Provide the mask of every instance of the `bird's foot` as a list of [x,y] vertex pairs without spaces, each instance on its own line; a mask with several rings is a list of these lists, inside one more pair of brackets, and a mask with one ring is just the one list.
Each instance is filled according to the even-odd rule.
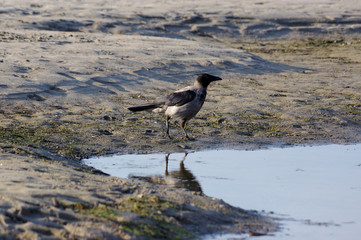
[[190,135],[186,135],[185,138],[185,140],[192,141],[196,140],[194,139],[196,138],[190,137],[188,136]]
[[170,139],[171,141],[172,137],[168,134],[170,133],[166,133],[166,138]]

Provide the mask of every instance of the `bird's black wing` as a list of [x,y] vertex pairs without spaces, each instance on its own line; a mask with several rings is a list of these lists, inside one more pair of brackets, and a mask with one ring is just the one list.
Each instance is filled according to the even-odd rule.
[[196,96],[196,92],[192,90],[186,90],[188,91],[175,92],[167,96],[166,99],[165,104],[169,106],[180,106],[185,104],[193,100]]

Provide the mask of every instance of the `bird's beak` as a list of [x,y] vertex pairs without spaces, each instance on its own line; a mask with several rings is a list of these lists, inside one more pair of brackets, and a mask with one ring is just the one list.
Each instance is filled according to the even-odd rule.
[[223,79],[219,77],[218,77],[215,76],[212,80],[213,81],[218,81]]

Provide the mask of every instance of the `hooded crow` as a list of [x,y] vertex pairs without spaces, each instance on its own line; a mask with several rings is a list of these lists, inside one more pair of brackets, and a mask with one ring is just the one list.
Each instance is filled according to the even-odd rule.
[[182,128],[186,138],[189,139],[189,137],[185,129],[186,122],[195,116],[199,111],[203,105],[206,97],[207,92],[207,88],[210,83],[214,81],[223,80],[219,77],[213,76],[209,74],[200,74],[192,86],[189,86],[176,91],[168,96],[158,99],[151,103],[144,105],[127,108],[133,112],[144,111],[146,110],[156,112],[165,113],[166,119],[166,134],[170,139],[169,132],[169,118],[176,118],[181,119],[181,128]]

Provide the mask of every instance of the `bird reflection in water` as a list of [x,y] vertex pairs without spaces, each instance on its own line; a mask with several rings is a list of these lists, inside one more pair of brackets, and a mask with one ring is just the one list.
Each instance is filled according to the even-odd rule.
[[188,154],[186,152],[180,164],[179,170],[168,171],[168,163],[170,154],[165,155],[166,167],[164,176],[160,175],[144,176],[131,176],[132,179],[135,179],[148,182],[159,185],[166,185],[195,192],[202,193],[201,187],[195,176],[193,175],[191,171],[184,167],[184,162]]

